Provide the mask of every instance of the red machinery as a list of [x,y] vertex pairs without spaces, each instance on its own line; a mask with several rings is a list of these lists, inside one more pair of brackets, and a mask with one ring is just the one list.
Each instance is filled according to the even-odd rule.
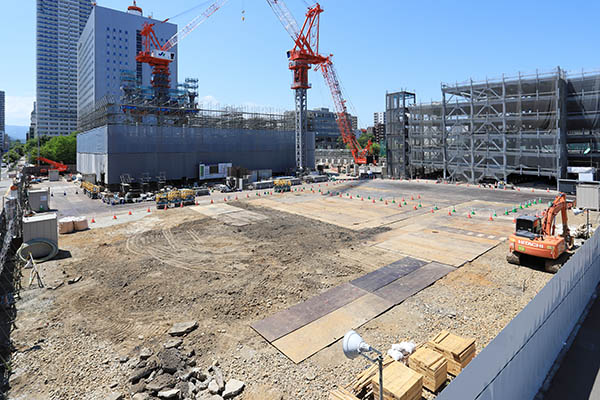
[[[507,261],[514,264],[520,264],[521,258],[523,254],[545,259],[546,269],[551,272],[556,272],[560,264],[558,260],[560,256],[573,246],[573,238],[570,234],[567,215],[568,205],[565,194],[561,193],[555,199],[550,207],[544,211],[542,218],[535,216],[521,216],[516,219],[516,223],[515,232],[509,238],[509,252],[507,256]],[[556,216],[561,213],[563,227],[563,231],[561,235],[555,235],[555,222]]]
[[294,41],[294,48],[288,52],[289,67],[293,72],[293,82],[291,88],[295,90],[296,110],[296,157],[297,167],[301,169],[306,167],[306,133],[307,129],[306,90],[311,87],[308,81],[308,71],[314,64],[321,71],[330,90],[337,116],[337,123],[344,143],[349,146],[356,164],[367,164],[367,156],[372,144],[370,140],[367,147],[363,149],[358,142],[352,129],[340,84],[331,59],[332,55],[326,56],[319,54],[319,17],[323,10],[318,3],[314,6],[308,9],[304,23],[301,30],[283,0],[267,0],[272,9]]
[[42,157],[37,157],[36,159],[52,166],[60,172],[65,172],[68,168],[68,166],[62,163],[58,162]]
[[[175,54],[169,51],[182,39],[190,33],[209,17],[225,4],[228,0],[216,0],[201,14],[188,23],[188,24],[174,35],[163,45],[160,44],[153,27],[155,23],[144,23],[140,33],[142,37],[142,49],[136,56],[136,61],[149,64],[152,69],[152,79],[151,83],[155,91],[157,97],[167,97],[170,86],[170,78],[169,65],[174,60]],[[134,0],[134,4],[128,8],[141,12],[141,9],[136,5]],[[162,23],[166,22],[170,19],[165,19]]]

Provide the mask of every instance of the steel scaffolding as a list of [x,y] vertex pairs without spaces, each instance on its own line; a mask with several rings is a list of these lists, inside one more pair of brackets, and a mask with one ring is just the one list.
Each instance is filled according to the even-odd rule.
[[[466,82],[441,85],[441,101],[426,104],[402,105],[402,92],[386,93],[386,130],[390,133],[388,137],[388,175],[395,177],[414,177],[432,175],[454,181],[478,182],[487,179],[499,181],[515,180],[519,176],[549,177],[558,179],[567,177],[568,166],[584,166],[598,168],[600,161],[600,72],[568,74],[558,66],[554,71],[509,77],[492,80]],[[407,131],[405,146],[401,145],[402,131]]]

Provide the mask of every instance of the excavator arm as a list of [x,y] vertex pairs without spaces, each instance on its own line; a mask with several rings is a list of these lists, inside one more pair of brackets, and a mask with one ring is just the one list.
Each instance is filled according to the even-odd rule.
[[551,206],[545,212],[542,223],[542,233],[545,235],[555,236],[555,220],[557,215],[561,213],[563,227],[563,231],[562,235],[569,244],[571,239],[568,223],[568,205],[565,194],[563,193],[556,197]]

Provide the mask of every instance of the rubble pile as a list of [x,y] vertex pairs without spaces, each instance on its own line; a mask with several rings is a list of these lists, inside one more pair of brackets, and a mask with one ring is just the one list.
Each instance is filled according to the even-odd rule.
[[160,349],[141,348],[136,360],[129,360],[133,370],[129,377],[131,400],[140,400],[170,399],[177,400],[215,400],[232,399],[241,394],[245,386],[244,382],[234,379],[225,379],[217,361],[206,369],[196,365],[195,350],[185,350],[181,336],[190,332],[198,326],[195,322],[187,323],[175,324],[169,333],[172,337],[165,342]]

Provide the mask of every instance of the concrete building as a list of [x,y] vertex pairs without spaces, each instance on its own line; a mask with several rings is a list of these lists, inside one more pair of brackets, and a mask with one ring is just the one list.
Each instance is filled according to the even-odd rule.
[[[143,16],[141,8],[134,6],[130,6],[127,12],[95,6],[81,34],[77,47],[78,68],[77,75],[77,114],[79,119],[95,109],[98,101],[108,96],[118,99],[121,97],[121,71],[126,70],[135,71],[135,80],[137,85],[151,86],[151,69],[149,65],[136,62],[135,57],[142,48],[142,39],[140,32],[144,23],[154,23],[154,30],[160,43],[163,44],[177,32],[177,25],[148,18]],[[177,84],[177,46],[169,51],[175,53],[175,59],[170,65],[171,88],[175,88]]]
[[34,100],[33,107],[33,109],[30,115],[30,126],[28,131],[27,134],[26,140],[28,140],[35,137],[35,131],[37,119],[37,104]]
[[373,126],[375,126],[378,124],[385,124],[386,122],[386,113],[384,112],[374,112],[374,119]]
[[77,44],[82,31],[92,10],[92,2],[88,0],[37,0],[36,21],[36,99],[38,107],[36,129],[36,134],[53,136],[69,134],[76,129],[77,121]]
[[0,132],[4,133],[6,131],[5,126],[5,93],[4,91],[0,91]]
[[570,167],[593,167],[596,171],[600,164],[600,90],[600,73],[581,73],[570,75],[558,67],[555,71],[477,82],[471,81],[453,84],[442,84],[442,101],[424,104],[414,104],[414,94],[399,92],[386,94],[388,174],[395,177],[411,177],[435,175],[451,180],[478,182],[486,179],[512,181],[536,177],[566,179]]
[[[308,125],[308,132],[311,132],[315,138],[315,149],[341,149],[345,148],[341,140],[341,136],[338,124],[337,123],[337,117],[336,113],[329,110],[329,108],[318,108],[307,111]],[[348,114],[353,132],[358,136],[358,117]]]

